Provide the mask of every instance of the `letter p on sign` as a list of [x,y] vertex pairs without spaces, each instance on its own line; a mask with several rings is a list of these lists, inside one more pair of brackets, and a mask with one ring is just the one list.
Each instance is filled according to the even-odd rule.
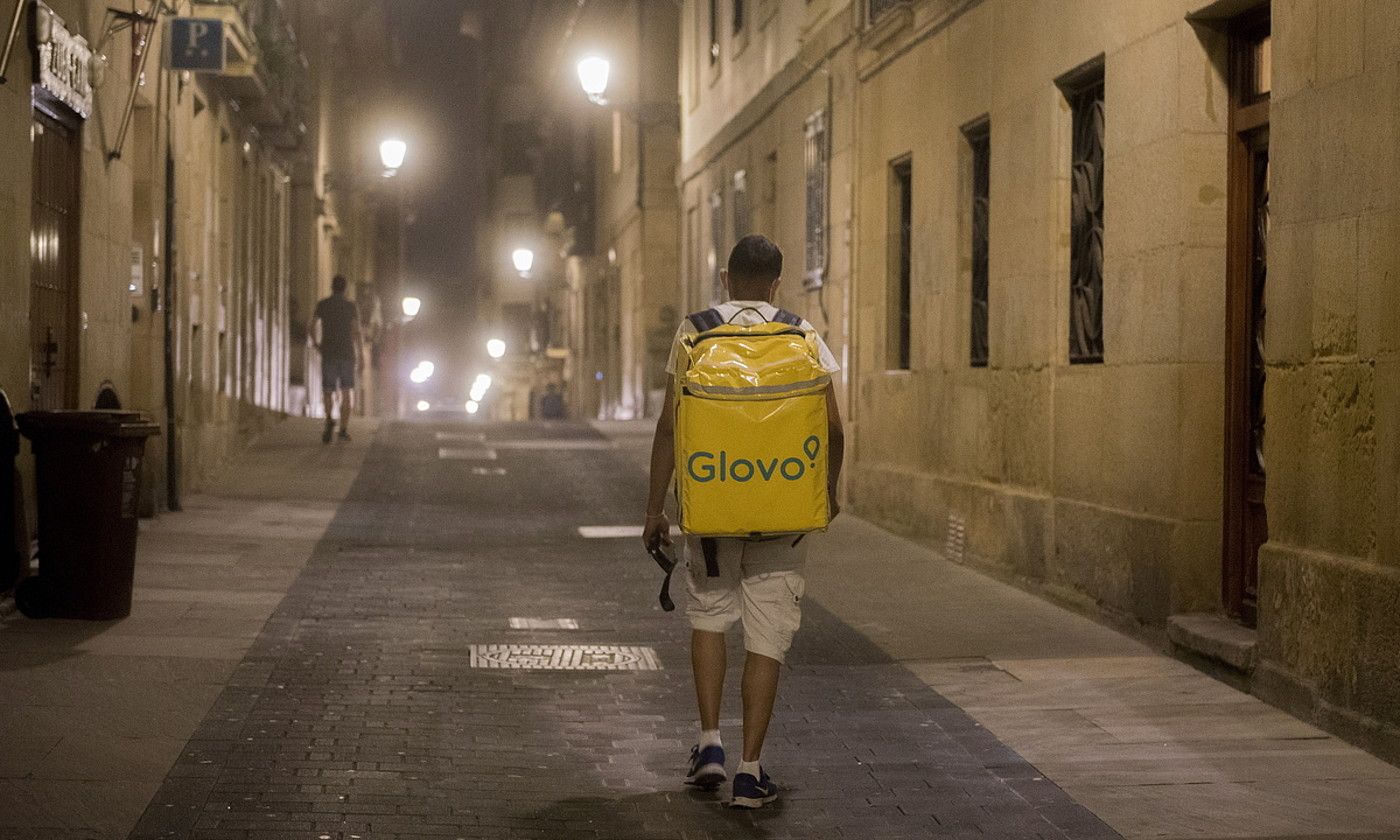
[[217,73],[224,73],[226,60],[224,20],[216,18],[199,18],[179,17],[171,20],[169,60],[170,69]]

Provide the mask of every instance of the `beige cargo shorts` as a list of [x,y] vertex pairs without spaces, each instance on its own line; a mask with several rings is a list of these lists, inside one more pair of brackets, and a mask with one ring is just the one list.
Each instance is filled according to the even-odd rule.
[[708,577],[700,538],[685,537],[685,551],[689,600],[686,613],[693,629],[724,634],[737,622],[742,622],[746,650],[782,662],[801,623],[801,603],[805,589],[804,570],[811,534],[794,544],[796,536],[760,541],[725,538],[716,539],[719,577]]

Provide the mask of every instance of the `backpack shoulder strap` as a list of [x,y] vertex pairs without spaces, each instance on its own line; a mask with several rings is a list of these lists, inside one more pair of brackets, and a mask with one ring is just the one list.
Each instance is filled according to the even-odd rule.
[[715,307],[690,314],[687,319],[695,328],[699,332],[703,333],[723,325],[724,321],[719,311]]
[[803,319],[799,316],[784,309],[779,308],[774,315],[772,321],[794,327],[801,327]]

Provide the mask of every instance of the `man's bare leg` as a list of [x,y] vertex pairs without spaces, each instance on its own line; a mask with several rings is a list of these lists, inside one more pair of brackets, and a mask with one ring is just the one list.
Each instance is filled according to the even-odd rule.
[[333,414],[335,390],[328,387],[323,389],[324,427],[322,437],[323,443],[330,443],[332,433],[334,426]]
[[747,762],[759,760],[774,706],[779,678],[780,663],[772,658],[749,652],[746,657],[742,681],[743,723],[743,748],[742,759]]
[[724,634],[699,630],[692,630],[692,664],[702,732],[718,730],[726,665],[726,643]]
[[353,390],[346,388],[341,389],[340,414],[340,434],[345,437],[348,433],[348,422],[350,413],[353,406]]

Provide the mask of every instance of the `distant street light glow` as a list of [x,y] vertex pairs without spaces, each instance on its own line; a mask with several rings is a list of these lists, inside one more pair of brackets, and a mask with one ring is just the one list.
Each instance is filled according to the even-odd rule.
[[492,359],[500,359],[505,355],[506,349],[506,345],[504,341],[500,339],[489,339],[486,346],[488,354]]
[[423,412],[428,411],[431,407],[430,403],[426,400],[419,400],[416,404],[416,408],[419,412]]
[[469,396],[472,401],[480,402],[484,397],[491,386],[493,380],[489,375],[485,373],[478,375],[471,388]]
[[609,81],[610,69],[610,62],[601,56],[593,55],[584,58],[578,62],[577,71],[581,87],[591,101],[601,105],[606,103],[604,96]]
[[413,296],[407,296],[402,299],[401,305],[404,315],[409,319],[416,317],[420,311],[422,306],[422,300]]
[[475,400],[471,400],[466,403],[465,408],[468,414],[473,415],[477,413],[480,407],[479,402]]
[[388,138],[381,142],[379,150],[386,177],[394,174],[405,162],[407,150],[407,143],[397,138]]
[[435,370],[434,364],[429,361],[421,361],[410,373],[410,380],[416,384],[421,384],[427,381],[433,374]]
[[517,248],[512,253],[512,261],[516,270],[523,276],[527,276],[534,264],[534,252],[527,248]]

